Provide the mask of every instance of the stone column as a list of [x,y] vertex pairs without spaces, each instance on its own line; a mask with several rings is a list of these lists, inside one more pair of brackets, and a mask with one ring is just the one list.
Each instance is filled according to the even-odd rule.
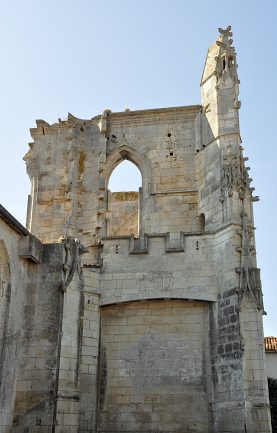
[[98,375],[99,349],[100,325],[100,296],[97,291],[86,287],[82,293],[81,322],[81,333],[80,337],[82,346],[81,353],[80,378],[80,390],[81,396],[80,405],[79,420],[80,428],[79,433],[91,433],[96,430],[97,416],[97,405],[98,383],[97,377]]

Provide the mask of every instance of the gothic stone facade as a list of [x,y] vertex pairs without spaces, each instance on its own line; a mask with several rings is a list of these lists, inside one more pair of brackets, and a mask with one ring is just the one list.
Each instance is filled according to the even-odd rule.
[[[252,202],[256,201],[242,151],[240,134],[237,66],[230,28],[222,29],[216,42],[209,48],[201,81],[201,105],[113,113],[109,110],[89,120],[82,120],[70,115],[67,120],[50,125],[41,119],[31,131],[33,141],[25,158],[32,186],[28,204],[27,230],[1,207],[0,256],[1,291],[0,344],[1,349],[0,431],[18,433],[113,433],[117,432],[204,433],[271,433],[267,386],[265,378],[262,320],[263,308],[259,270],[256,266]],[[115,167],[125,159],[132,161],[141,171],[142,187],[139,192],[113,193],[108,192],[109,178]]]

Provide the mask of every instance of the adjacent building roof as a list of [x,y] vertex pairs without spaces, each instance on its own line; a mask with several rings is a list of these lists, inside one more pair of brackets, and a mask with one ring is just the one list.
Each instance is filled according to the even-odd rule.
[[22,234],[25,236],[29,235],[29,231],[18,221],[0,204],[0,218],[2,218],[8,225],[14,229],[17,233]]
[[270,337],[265,337],[264,340],[265,350],[268,351],[276,351],[277,353],[277,337],[269,336]]

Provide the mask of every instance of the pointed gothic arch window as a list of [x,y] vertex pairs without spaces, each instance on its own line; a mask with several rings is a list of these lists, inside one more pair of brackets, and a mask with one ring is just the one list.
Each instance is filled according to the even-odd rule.
[[120,236],[129,235],[133,234],[136,238],[139,233],[140,195],[142,184],[142,177],[140,171],[135,164],[127,160],[124,160],[117,165],[111,174],[109,181],[108,188],[107,224],[107,236]]

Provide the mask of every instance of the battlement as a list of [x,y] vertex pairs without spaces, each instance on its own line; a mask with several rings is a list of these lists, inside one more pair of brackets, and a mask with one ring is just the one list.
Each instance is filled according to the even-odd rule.
[[164,248],[164,253],[181,253],[185,251],[185,238],[188,236],[203,236],[203,233],[201,232],[188,233],[180,232],[179,239],[167,232],[168,233],[160,233],[144,234],[143,237],[135,238],[134,235],[116,236],[111,236],[103,237],[102,240],[105,247],[109,248],[110,240],[112,243],[116,242],[115,250],[117,255],[121,247],[120,245],[120,241],[124,241],[124,244],[127,239],[129,244],[128,249],[129,254],[149,254],[152,249],[150,246],[153,239],[159,239],[163,240]]

